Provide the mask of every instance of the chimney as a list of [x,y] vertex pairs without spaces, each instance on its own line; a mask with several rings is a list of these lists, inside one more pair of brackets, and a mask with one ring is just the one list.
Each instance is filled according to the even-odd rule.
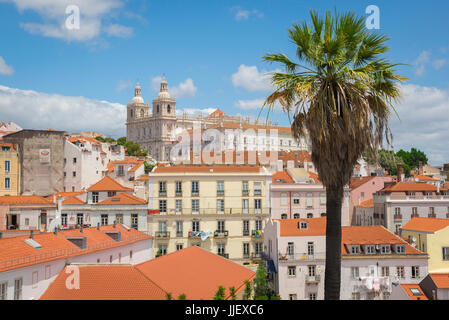
[[402,163],[398,163],[397,166],[397,182],[401,182],[402,180],[402,173],[403,165]]
[[100,230],[100,223],[97,223],[97,230]]
[[30,239],[33,239],[33,232],[35,231],[31,230],[30,233]]

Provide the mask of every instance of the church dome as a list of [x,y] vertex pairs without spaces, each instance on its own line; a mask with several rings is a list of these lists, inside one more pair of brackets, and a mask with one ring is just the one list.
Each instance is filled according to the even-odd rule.
[[168,91],[168,84],[166,80],[165,79],[165,75],[162,79],[160,89],[160,91],[158,95],[158,99],[161,100],[166,99],[170,99],[170,95]]
[[144,101],[141,95],[141,88],[139,84],[137,84],[135,88],[135,95],[133,99],[132,100],[132,104],[144,104]]

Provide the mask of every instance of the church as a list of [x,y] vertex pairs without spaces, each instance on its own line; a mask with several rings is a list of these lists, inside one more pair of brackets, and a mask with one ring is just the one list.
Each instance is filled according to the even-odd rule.
[[[249,135],[244,142],[244,150],[256,150],[251,148],[257,146],[258,150],[278,150],[290,151],[295,150],[310,150],[310,142],[306,139],[296,140],[292,135],[289,127],[278,126],[277,121],[273,126],[270,120],[265,124],[251,123],[250,117],[232,116],[227,115],[218,109],[208,115],[189,116],[184,112],[176,114],[176,99],[171,97],[168,91],[168,84],[164,76],[160,85],[160,91],[157,97],[152,100],[152,108],[144,101],[139,83],[135,88],[134,97],[131,102],[127,104],[127,111],[126,134],[127,139],[139,144],[144,149],[157,161],[170,162],[170,150],[178,141],[178,137],[184,132],[198,128],[205,129],[214,128],[224,133],[225,129],[233,130],[237,129],[246,130],[251,129],[255,131],[275,129],[278,133],[276,139],[258,139],[257,135]],[[259,148],[262,143],[264,148]]]

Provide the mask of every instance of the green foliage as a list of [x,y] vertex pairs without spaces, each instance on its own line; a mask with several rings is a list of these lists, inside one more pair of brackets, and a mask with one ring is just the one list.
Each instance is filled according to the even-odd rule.
[[118,145],[122,145],[124,146],[127,140],[126,137],[122,137],[117,139],[117,143]]
[[413,148],[411,148],[410,152],[405,151],[401,149],[395,154],[399,157],[402,158],[404,165],[408,165],[411,169],[418,167],[418,166],[421,161],[423,165],[427,164],[428,160],[427,156],[421,151],[417,149]]
[[172,294],[170,293],[166,293],[166,300],[172,300],[173,298],[172,299]]
[[178,300],[187,300],[186,295],[185,294],[181,294],[178,296]]
[[214,298],[213,296],[213,300],[225,300],[225,288],[223,286],[219,286],[217,292],[216,291]]
[[[412,148],[410,152],[401,149],[396,153],[382,149],[378,150],[378,157],[379,165],[383,168],[388,171],[390,175],[397,175],[397,164],[402,163],[403,167],[403,172],[407,177],[410,176],[410,171],[417,167],[419,165],[419,161],[426,165],[428,160],[426,155],[422,151]],[[374,164],[375,160],[372,154],[366,152],[363,156],[366,161],[370,164]]]
[[269,289],[268,286],[268,282],[266,268],[264,263],[260,262],[257,269],[256,274],[254,281],[254,300],[266,300],[268,299],[267,294]]
[[249,280],[245,280],[245,287],[244,296],[244,300],[250,300],[252,295],[252,285],[250,281]]
[[232,300],[236,300],[236,290],[234,286],[233,286],[229,288],[230,295]]
[[155,166],[154,164],[151,164],[147,162],[144,163],[145,172],[146,174],[150,173]]
[[101,142],[105,142],[105,139],[101,136],[96,136],[95,139]]

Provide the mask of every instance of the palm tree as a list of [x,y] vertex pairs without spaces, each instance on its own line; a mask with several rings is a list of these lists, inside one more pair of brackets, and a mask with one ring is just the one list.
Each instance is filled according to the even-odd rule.
[[326,208],[327,212],[326,239],[325,300],[338,300],[340,296],[341,246],[341,210],[344,186],[348,184],[355,164],[365,150],[377,150],[385,135],[388,145],[391,140],[391,133],[388,126],[388,119],[394,103],[400,96],[399,82],[406,80],[393,69],[397,65],[380,56],[389,49],[385,44],[389,37],[366,29],[364,19],[352,13],[338,14],[327,12],[324,17],[311,9],[310,13],[311,23],[294,24],[288,31],[289,37],[296,46],[297,63],[291,60],[284,54],[278,53],[267,54],[263,57],[264,61],[281,63],[287,72],[273,72],[270,79],[276,90],[268,96],[264,104],[270,111],[279,102],[283,110],[293,115],[292,132],[296,139],[309,134],[312,151],[312,160],[318,172],[320,180],[326,188]]

